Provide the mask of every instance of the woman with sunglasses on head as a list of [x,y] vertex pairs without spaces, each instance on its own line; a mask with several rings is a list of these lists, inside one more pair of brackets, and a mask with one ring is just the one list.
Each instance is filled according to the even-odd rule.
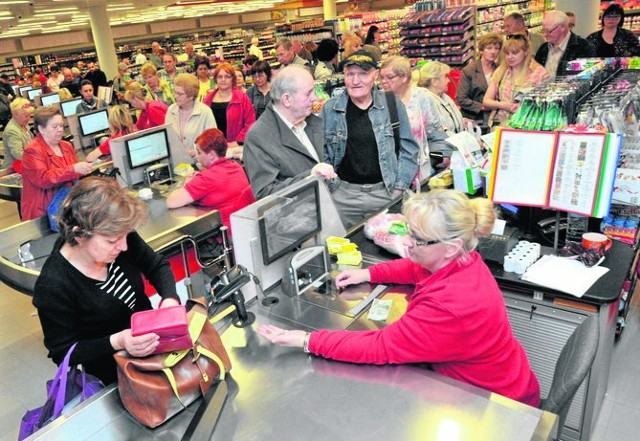
[[286,331],[272,325],[262,325],[257,329],[261,335],[276,344],[303,348],[307,352],[345,362],[377,364],[430,363],[434,371],[533,406],[538,406],[540,399],[538,382],[530,367],[525,351],[513,335],[502,293],[489,269],[475,250],[479,237],[490,234],[496,217],[492,203],[484,198],[469,199],[463,193],[453,190],[434,190],[413,196],[404,203],[403,212],[407,218],[410,232],[404,239],[408,257],[371,266],[366,269],[344,271],[335,278],[338,289],[363,282],[408,284],[416,286],[403,317],[381,329],[366,331],[320,330],[309,333],[299,330]]
[[489,125],[506,125],[510,116],[518,109],[517,95],[530,89],[549,79],[550,75],[545,68],[534,60],[530,52],[528,38],[521,34],[507,35],[502,50],[502,61],[494,73],[488,87],[483,100],[483,106],[492,111],[489,117]]
[[624,23],[624,8],[618,4],[611,4],[603,13],[601,21],[602,29],[589,35],[586,39],[596,48],[596,57],[627,57],[640,55],[640,45],[637,37],[630,31],[622,27]]

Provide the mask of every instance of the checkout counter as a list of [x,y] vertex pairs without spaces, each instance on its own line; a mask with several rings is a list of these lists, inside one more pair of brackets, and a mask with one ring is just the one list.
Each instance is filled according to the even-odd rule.
[[[558,419],[555,415],[440,375],[420,365],[379,366],[350,364],[306,355],[298,348],[278,347],[259,337],[255,329],[262,323],[271,323],[284,327],[310,330],[322,328],[359,330],[376,329],[387,324],[368,320],[367,309],[357,309],[376,287],[367,283],[351,287],[338,293],[333,280],[337,271],[334,267],[325,282],[313,284],[299,296],[284,293],[279,284],[250,298],[246,307],[256,320],[248,326],[233,327],[235,314],[224,314],[215,324],[229,353],[233,367],[227,379],[228,394],[217,421],[207,421],[215,439],[308,440],[344,439],[401,440],[450,439],[497,440],[547,440],[556,437]],[[196,412],[200,400],[158,428],[149,430],[133,419],[123,407],[114,384],[32,436],[29,440],[122,439],[181,439]],[[406,297],[413,287],[392,286],[378,291],[380,297],[395,300],[387,323],[399,318],[406,308]],[[375,245],[369,252],[366,238],[361,245],[367,266],[387,257]],[[351,233],[352,240],[360,241],[362,232],[357,226]]]

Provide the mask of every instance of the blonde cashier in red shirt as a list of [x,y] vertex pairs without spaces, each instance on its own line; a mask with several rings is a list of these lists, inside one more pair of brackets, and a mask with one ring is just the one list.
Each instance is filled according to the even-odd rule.
[[361,282],[411,284],[416,286],[405,313],[400,319],[379,330],[364,331],[322,330],[309,333],[299,330],[284,330],[272,325],[262,325],[257,329],[260,335],[279,345],[301,347],[307,352],[340,361],[373,364],[430,363],[433,369],[442,374],[536,407],[540,402],[539,384],[530,367],[525,351],[513,335],[501,291],[487,266],[475,250],[479,237],[490,234],[496,217],[491,202],[483,198],[470,199],[456,190],[436,190],[412,196],[404,203],[403,212],[407,218],[411,233],[404,239],[408,257],[375,265],[365,269],[344,271],[335,278],[338,289]]

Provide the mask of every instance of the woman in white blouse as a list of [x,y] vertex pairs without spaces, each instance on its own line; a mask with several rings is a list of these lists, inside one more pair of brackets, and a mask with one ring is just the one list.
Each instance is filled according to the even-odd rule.
[[448,165],[450,156],[453,151],[453,147],[445,141],[445,139],[464,130],[464,121],[461,113],[453,99],[447,93],[449,81],[448,75],[451,69],[447,65],[437,61],[430,61],[420,68],[420,77],[418,83],[419,86],[426,88],[428,98],[432,104],[433,114],[427,115],[431,125],[441,134],[441,139],[430,142],[430,150],[433,152],[439,152],[443,154],[445,165]]
[[173,130],[169,130],[172,161],[175,166],[181,163],[192,164],[195,160],[195,153],[194,144],[195,140],[204,130],[217,127],[212,111],[209,107],[196,100],[200,88],[198,79],[193,74],[178,74],[175,79],[175,93],[176,103],[171,105],[168,109],[165,118],[165,123],[170,125]]

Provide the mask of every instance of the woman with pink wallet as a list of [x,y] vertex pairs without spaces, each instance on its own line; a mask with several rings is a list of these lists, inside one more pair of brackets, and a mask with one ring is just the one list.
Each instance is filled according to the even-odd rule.
[[108,384],[116,380],[116,365],[112,354],[124,348],[131,356],[142,357],[153,353],[159,344],[159,336],[153,333],[132,337],[129,320],[135,312],[152,309],[151,304],[144,290],[142,274],[151,282],[162,298],[160,308],[179,304],[174,278],[167,260],[154,252],[135,231],[146,216],[146,205],[123,189],[112,179],[91,177],[77,182],[63,202],[58,220],[60,235],[36,282],[33,303],[37,309],[44,335],[44,343],[53,361],[59,364],[71,346],[77,342],[70,364],[82,364],[86,371]]

